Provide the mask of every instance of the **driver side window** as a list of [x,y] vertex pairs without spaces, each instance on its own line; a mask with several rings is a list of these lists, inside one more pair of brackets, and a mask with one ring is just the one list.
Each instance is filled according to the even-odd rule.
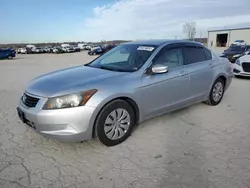
[[153,65],[160,64],[168,66],[168,69],[172,69],[177,67],[185,65],[184,64],[183,59],[182,50],[181,48],[165,49],[163,48],[156,57],[153,61]]

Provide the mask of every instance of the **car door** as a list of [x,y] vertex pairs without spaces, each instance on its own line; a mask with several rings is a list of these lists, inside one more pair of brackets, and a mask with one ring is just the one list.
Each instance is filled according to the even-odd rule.
[[143,107],[144,113],[147,118],[157,115],[162,114],[165,112],[175,108],[179,105],[185,101],[189,88],[189,75],[185,71],[183,58],[182,45],[168,45],[161,49],[159,53],[155,56],[149,69],[158,64],[161,65],[168,65],[168,72],[159,74],[146,74],[143,76],[142,87],[142,93]]
[[6,56],[5,50],[1,50],[0,48],[0,58],[5,58]]
[[212,56],[210,51],[202,46],[191,44],[186,44],[184,48],[184,56],[186,68],[186,70],[190,77],[189,99],[189,100],[194,102],[198,101],[202,101],[208,92],[213,81],[214,76],[213,67],[215,66],[215,62],[212,60]]

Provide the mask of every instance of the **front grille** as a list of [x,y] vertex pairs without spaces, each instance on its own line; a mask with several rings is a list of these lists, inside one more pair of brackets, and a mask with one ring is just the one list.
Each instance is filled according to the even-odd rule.
[[246,72],[250,72],[250,62],[248,63],[242,63],[242,67],[245,73]]
[[22,99],[23,103],[28,107],[35,107],[37,104],[39,100],[39,98],[37,98],[30,96],[25,93],[24,92]]

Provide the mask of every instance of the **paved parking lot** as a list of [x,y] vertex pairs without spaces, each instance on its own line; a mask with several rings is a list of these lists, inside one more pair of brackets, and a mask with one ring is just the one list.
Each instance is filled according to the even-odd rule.
[[20,55],[13,60],[0,60],[0,188],[30,187],[53,188],[66,188],[110,187],[153,188],[157,187],[176,188],[249,188],[250,182],[250,79],[234,79],[221,104],[215,107],[211,107],[204,104],[198,104],[182,110],[150,120],[139,125],[128,140],[120,145],[108,148],[102,145],[96,140],[92,140],[82,143],[62,143],[39,135],[30,130],[18,120],[16,113],[16,107],[20,96],[29,80],[44,73],[66,67],[83,64],[94,58],[89,56],[84,52],[69,54],[58,54]]

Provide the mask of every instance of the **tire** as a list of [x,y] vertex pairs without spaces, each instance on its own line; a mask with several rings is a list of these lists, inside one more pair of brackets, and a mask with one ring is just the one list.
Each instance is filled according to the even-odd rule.
[[234,75],[236,79],[237,78],[242,78],[238,75]]
[[[214,106],[218,105],[221,101],[224,95],[225,85],[225,83],[223,79],[219,78],[214,82],[214,83],[211,89],[208,100],[204,102],[209,105]],[[216,95],[216,87],[218,92],[217,94],[219,95]],[[219,87],[221,87],[221,90],[219,90]]]
[[13,56],[8,56],[9,61],[10,60],[13,59]]
[[[135,113],[134,110],[131,105],[130,105],[126,102],[122,100],[116,100],[107,104],[100,112],[96,120],[95,126],[96,134],[101,143],[107,146],[113,146],[121,143],[127,139],[130,135],[134,125],[135,125],[136,121]],[[113,120],[116,119],[115,121]],[[118,121],[116,120],[119,119]]]

